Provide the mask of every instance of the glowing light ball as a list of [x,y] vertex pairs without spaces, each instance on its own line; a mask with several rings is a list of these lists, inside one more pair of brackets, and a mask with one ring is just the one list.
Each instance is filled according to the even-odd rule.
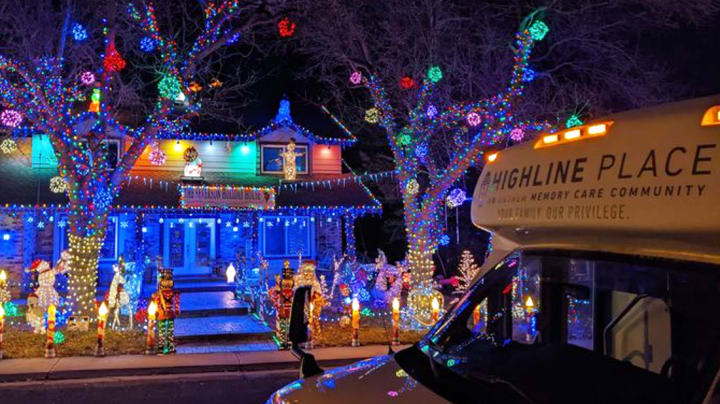
[[149,160],[151,164],[157,166],[161,166],[165,164],[167,158],[165,153],[159,149],[155,148],[150,152],[149,156]]
[[439,241],[442,246],[446,246],[449,245],[450,241],[450,237],[446,234],[443,234],[440,239]]
[[406,190],[410,195],[414,195],[418,193],[419,191],[419,184],[418,182],[414,177],[407,182],[406,186]]
[[13,153],[16,149],[17,151],[17,145],[15,141],[12,139],[8,138],[3,140],[0,144],[0,149],[4,154],[8,154]]
[[287,17],[285,17],[279,21],[277,25],[280,37],[287,38],[293,36],[296,28],[296,23],[292,21]]
[[149,36],[146,36],[141,39],[139,46],[142,51],[148,53],[152,52],[155,48],[156,47],[156,43],[154,39]]
[[56,176],[51,178],[49,185],[50,191],[54,193],[64,193],[67,189],[67,183],[63,178],[59,176]]
[[469,126],[474,127],[479,126],[482,120],[479,114],[475,112],[472,112],[467,115],[466,119]]
[[519,142],[523,140],[525,134],[523,129],[519,128],[513,128],[510,133],[510,137],[512,141]]
[[417,146],[415,150],[415,154],[419,159],[423,159],[426,158],[429,153],[429,148],[427,144],[426,143],[422,143]]
[[18,111],[11,109],[5,109],[0,115],[0,123],[5,126],[12,127],[17,127],[22,121],[22,115]]
[[438,112],[437,108],[435,105],[431,104],[427,107],[426,114],[427,118],[429,119],[433,119],[437,116]]
[[430,81],[434,83],[436,83],[442,79],[443,75],[442,71],[439,66],[431,66],[428,71],[427,76]]
[[455,208],[463,204],[467,198],[466,193],[463,189],[459,188],[455,188],[451,190],[446,198],[446,205],[450,208]]
[[380,113],[378,109],[376,108],[371,108],[365,111],[365,119],[368,123],[375,124],[379,122],[380,117]]
[[410,131],[406,130],[401,132],[398,138],[398,144],[401,146],[407,146],[411,144],[412,140],[411,134]]
[[71,33],[72,35],[74,40],[80,42],[85,40],[89,37],[87,31],[84,26],[78,23],[76,23],[72,26]]
[[354,71],[350,76],[349,80],[351,84],[356,85],[360,84],[362,80],[362,74],[358,71]]
[[161,97],[172,100],[176,99],[181,91],[181,87],[180,83],[177,78],[173,75],[168,74],[163,76],[163,77],[158,84],[158,90]]
[[525,82],[530,82],[535,79],[536,76],[536,72],[532,69],[531,68],[527,68],[524,72],[522,79]]
[[566,127],[569,128],[582,125],[583,123],[576,114],[572,114],[566,121]]
[[92,85],[95,81],[95,75],[90,71],[86,71],[80,74],[80,82],[85,85]]
[[415,82],[411,77],[407,76],[404,76],[400,81],[400,87],[406,90],[413,88],[415,86]]
[[531,34],[532,39],[538,41],[543,39],[549,31],[549,28],[543,21],[537,20],[530,26],[529,30],[530,36]]

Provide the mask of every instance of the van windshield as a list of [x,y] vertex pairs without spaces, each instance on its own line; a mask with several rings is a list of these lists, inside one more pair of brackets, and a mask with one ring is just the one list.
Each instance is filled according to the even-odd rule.
[[694,402],[708,390],[717,371],[720,357],[720,313],[716,306],[720,298],[720,267],[683,262],[587,253],[548,251],[515,252],[483,276],[419,344],[419,348],[436,364],[465,379],[483,384],[500,384],[528,402],[661,402]]

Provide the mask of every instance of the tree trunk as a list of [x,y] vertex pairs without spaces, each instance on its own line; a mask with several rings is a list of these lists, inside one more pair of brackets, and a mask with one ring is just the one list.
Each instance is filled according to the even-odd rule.
[[68,284],[69,299],[72,306],[73,315],[89,316],[93,320],[95,311],[95,300],[97,288],[99,255],[103,244],[107,225],[107,212],[97,212],[80,209],[76,207],[69,216],[68,242],[69,246],[68,251],[70,255],[70,268]]

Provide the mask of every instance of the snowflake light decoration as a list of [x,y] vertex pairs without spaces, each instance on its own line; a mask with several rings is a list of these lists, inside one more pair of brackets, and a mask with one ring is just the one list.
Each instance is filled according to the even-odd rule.
[[362,80],[362,74],[358,71],[354,71],[350,76],[349,80],[351,84],[356,85],[360,84]]
[[292,21],[287,17],[285,17],[279,21],[277,25],[279,35],[283,38],[293,37],[296,27],[296,23]]
[[85,85],[92,85],[95,81],[95,75],[90,71],[86,71],[80,74],[80,82]]
[[158,148],[152,148],[154,149],[150,152],[148,157],[151,164],[157,166],[161,166],[165,164],[166,160],[166,155],[163,151]]
[[537,20],[530,26],[529,31],[531,36],[533,40],[539,41],[543,39],[549,31],[549,28],[543,21]]
[[427,76],[430,81],[434,83],[436,83],[442,79],[443,75],[442,71],[439,66],[431,66],[428,70]]
[[463,189],[459,188],[455,188],[451,190],[446,198],[446,205],[450,208],[456,208],[460,206],[465,202],[466,198],[466,193]]
[[379,110],[376,108],[371,108],[365,111],[365,118],[366,122],[373,124],[375,124],[379,122],[380,114]]
[[62,193],[66,192],[67,188],[67,183],[63,178],[59,176],[55,176],[50,179],[49,187],[51,192],[56,193]]
[[468,125],[472,127],[477,127],[475,126],[481,125],[480,124],[482,120],[479,114],[475,112],[470,112],[466,117]]
[[439,241],[442,246],[446,246],[450,244],[450,238],[447,234],[443,234],[440,239]]
[[72,28],[71,31],[74,40],[80,42],[85,40],[89,37],[87,31],[83,25],[79,23],[75,23]]
[[519,142],[523,140],[525,134],[523,129],[521,128],[515,128],[511,130],[510,135],[511,140],[515,142]]
[[23,118],[21,114],[17,111],[12,109],[5,109],[0,115],[0,123],[5,126],[12,127],[17,127],[21,123]]
[[438,112],[437,108],[435,105],[431,104],[427,107],[426,114],[427,118],[429,119],[433,119],[437,116]]
[[535,79],[536,75],[536,71],[530,68],[528,68],[524,71],[522,79],[525,82],[530,82]]
[[14,140],[10,138],[5,138],[0,145],[0,149],[4,154],[8,154],[13,153],[16,149],[17,151],[17,145],[15,141]]
[[419,191],[419,184],[418,182],[414,177],[407,182],[406,186],[406,190],[410,195],[414,195],[418,193]]
[[146,53],[150,53],[154,50],[156,46],[156,42],[153,38],[149,36],[144,36],[140,41],[140,42],[139,46],[142,51]]

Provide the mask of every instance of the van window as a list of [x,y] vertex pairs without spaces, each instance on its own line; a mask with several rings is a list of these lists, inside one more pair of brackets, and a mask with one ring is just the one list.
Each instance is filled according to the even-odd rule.
[[[495,378],[506,372],[514,378],[519,376],[508,367],[521,359],[542,361],[551,349],[556,362],[551,371],[559,373],[554,376],[535,373],[535,378],[547,378],[547,387],[562,380],[562,372],[598,372],[589,368],[596,365],[607,371],[605,384],[612,385],[609,380],[620,378],[614,386],[631,383],[636,394],[642,393],[642,386],[648,386],[647,394],[676,394],[681,403],[701,389],[707,391],[717,370],[720,357],[720,315],[715,308],[720,297],[720,267],[674,261],[552,251],[515,252],[480,279],[441,322],[436,325],[425,340],[425,352],[433,351],[432,358],[466,377],[492,374]],[[535,385],[537,381],[519,380],[519,385]],[[588,369],[572,369],[576,360]]]

